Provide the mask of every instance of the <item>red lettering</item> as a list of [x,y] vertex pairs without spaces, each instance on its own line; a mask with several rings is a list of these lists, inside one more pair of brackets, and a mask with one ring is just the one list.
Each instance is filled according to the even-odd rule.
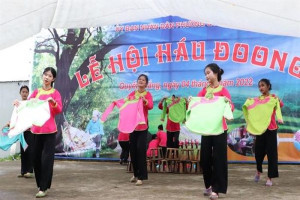
[[217,61],[224,61],[228,60],[230,51],[229,49],[229,45],[228,42],[217,42],[219,41],[215,42],[215,47],[213,51],[214,51],[214,60]]
[[292,76],[296,77],[296,78],[300,79],[300,63],[298,63],[298,66],[297,63],[298,62],[300,62],[300,57],[294,57],[292,61],[290,66],[289,67],[288,73]]
[[[201,60],[205,60],[205,42],[203,41],[198,42],[194,41],[190,42],[192,43],[192,58],[194,61]],[[199,49],[199,56],[197,53],[197,49]]]
[[112,74],[115,74],[117,72],[116,69],[115,65],[118,65],[119,66],[119,70],[120,72],[125,70],[124,69],[122,58],[122,54],[120,53],[121,54],[117,54],[117,60],[114,60],[114,57],[112,56],[109,57],[110,63],[108,66],[108,68],[110,68],[112,72]]
[[132,45],[131,45],[126,52],[126,63],[128,68],[133,70],[133,72],[136,72],[136,68],[140,67],[141,66],[141,62],[140,55],[138,49],[137,49]]
[[[262,66],[262,67],[266,66],[267,61],[268,57],[268,48],[261,46],[255,46],[252,54],[251,62],[253,65]],[[263,52],[263,56],[262,54]]]
[[75,74],[75,76],[79,85],[80,89],[81,89],[89,85],[90,83],[90,82],[87,75],[85,73],[82,77],[81,79],[80,71],[77,71]]
[[143,66],[148,66],[149,65],[148,54],[148,47],[143,47],[142,50]]
[[272,61],[271,59],[270,69],[273,69],[274,71],[275,67],[276,61],[279,66],[279,70],[280,72],[284,72],[284,69],[286,61],[288,54],[289,53],[284,52],[281,58],[279,51],[278,50],[274,50],[273,52]]
[[94,62],[96,63],[93,63],[88,66],[91,73],[92,78],[92,82],[99,81],[97,80],[103,79],[103,76],[100,71],[99,67],[99,63],[98,62]]
[[186,41],[186,38],[184,37],[178,42],[177,43],[177,49],[174,50],[174,54],[176,55],[175,60],[177,62],[181,60],[182,57],[183,59],[183,61],[187,61],[189,60],[188,55],[188,54],[185,41]]
[[233,54],[232,60],[235,62],[242,63],[246,63],[248,61],[249,49],[249,45],[247,44],[241,43],[237,43],[234,45]]
[[89,58],[89,62],[90,62],[88,67],[91,73],[92,78],[92,82],[94,82],[103,78],[103,75],[100,73],[99,64],[96,60],[96,55],[94,55]]
[[158,62],[159,64],[164,63],[163,56],[164,58],[164,54],[167,58],[166,62],[172,62],[171,53],[171,43],[166,43],[165,46],[166,46],[166,50],[163,50],[163,44],[159,44],[155,46],[157,46],[157,52],[155,53],[155,57],[158,58]]

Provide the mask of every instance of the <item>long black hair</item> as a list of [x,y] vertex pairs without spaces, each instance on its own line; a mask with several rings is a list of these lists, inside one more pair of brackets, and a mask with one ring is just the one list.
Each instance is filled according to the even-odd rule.
[[262,79],[258,82],[258,87],[260,82],[264,82],[269,88],[269,91],[272,90],[272,85],[269,79],[264,78]]
[[48,67],[44,69],[43,74],[44,74],[49,71],[52,73],[54,80],[55,81],[51,82],[51,87],[53,87],[53,83],[55,82],[56,74],[56,70],[52,67]]
[[140,77],[144,76],[146,80],[146,84],[148,85],[149,80],[147,75],[145,74],[140,74],[137,79],[137,81]]
[[208,68],[212,70],[214,74],[217,74],[217,77],[218,81],[221,81],[222,77],[221,77],[223,73],[224,75],[224,70],[221,68],[215,63],[211,63],[209,64],[205,67],[204,72],[205,74],[205,70]]

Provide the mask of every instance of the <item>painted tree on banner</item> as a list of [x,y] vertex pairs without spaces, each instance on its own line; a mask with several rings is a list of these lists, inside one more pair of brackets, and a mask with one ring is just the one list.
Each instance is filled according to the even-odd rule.
[[79,86],[74,73],[79,72],[86,75],[89,71],[88,64],[89,66],[89,59],[92,55],[96,56],[95,60],[99,62],[100,66],[100,73],[105,73],[106,64],[105,57],[110,51],[122,44],[121,40],[124,36],[120,34],[105,32],[100,27],[88,29],[87,28],[62,30],[56,29],[48,29],[48,37],[38,38],[35,47],[35,54],[34,61],[36,66],[39,61],[45,62],[41,59],[46,57],[48,62],[43,64],[39,63],[40,67],[40,70],[34,71],[32,84],[32,88],[36,88],[41,86],[40,76],[44,67],[55,65],[57,69],[57,75],[54,87],[61,93],[63,105],[63,113],[56,118],[58,129],[56,149],[58,151],[62,150],[61,140],[62,136],[61,132],[61,128],[65,120],[64,117],[73,97]]

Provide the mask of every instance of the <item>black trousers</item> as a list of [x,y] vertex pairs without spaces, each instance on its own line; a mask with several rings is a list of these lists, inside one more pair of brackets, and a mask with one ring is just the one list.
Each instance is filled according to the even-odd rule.
[[200,161],[201,166],[203,170],[203,176],[206,189],[212,186],[212,191],[218,193],[225,193],[226,195],[228,183],[228,175],[227,152],[227,131],[226,131],[220,135],[212,136],[202,136],[201,142]]
[[147,142],[147,134],[148,130],[143,130],[145,131],[134,131],[134,132],[130,134],[130,153],[132,165],[133,166],[134,176],[139,180],[146,180],[148,179],[147,166],[146,160]]
[[45,191],[51,187],[52,178],[53,174],[54,156],[55,152],[55,139],[56,134],[35,134],[34,136],[35,144],[35,148],[34,150],[35,154],[34,165],[35,177],[37,185],[37,186],[41,191]]
[[129,141],[119,141],[119,143],[122,149],[122,151],[120,155],[120,160],[123,161],[127,161],[129,156],[130,146],[130,145]]
[[261,172],[262,173],[263,172],[262,167],[262,165],[265,155],[267,155],[268,161],[268,177],[270,178],[274,178],[279,176],[278,169],[278,161],[277,140],[277,130],[268,130],[267,128],[267,131],[261,135],[256,136],[255,147],[255,160],[256,158],[257,171]]
[[179,148],[179,137],[180,131],[171,132],[167,131],[167,148]]
[[25,152],[24,150],[21,144],[20,143],[21,155],[21,174],[23,175],[29,172],[29,173],[33,173],[33,166],[34,148],[34,135],[30,132],[32,131],[25,131],[24,133],[24,137],[26,142],[28,145],[28,146]]

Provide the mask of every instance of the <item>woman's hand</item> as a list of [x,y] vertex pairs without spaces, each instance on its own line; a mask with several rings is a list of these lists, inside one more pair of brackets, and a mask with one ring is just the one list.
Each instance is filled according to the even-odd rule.
[[168,98],[169,97],[164,96],[166,97],[163,97],[160,101],[160,103],[164,103],[162,102]]
[[148,100],[143,96],[141,98],[143,101],[144,105],[147,105],[148,104]]
[[46,100],[53,105],[56,105],[57,102],[51,97],[50,97]]
[[129,96],[126,98],[130,101],[135,100],[135,96]]
[[17,99],[13,101],[13,106],[14,106],[18,107],[20,104],[19,99],[18,101]]
[[278,120],[278,123],[283,124],[284,124],[283,120]]
[[224,96],[225,103],[226,102],[231,102],[231,101],[228,97]]

